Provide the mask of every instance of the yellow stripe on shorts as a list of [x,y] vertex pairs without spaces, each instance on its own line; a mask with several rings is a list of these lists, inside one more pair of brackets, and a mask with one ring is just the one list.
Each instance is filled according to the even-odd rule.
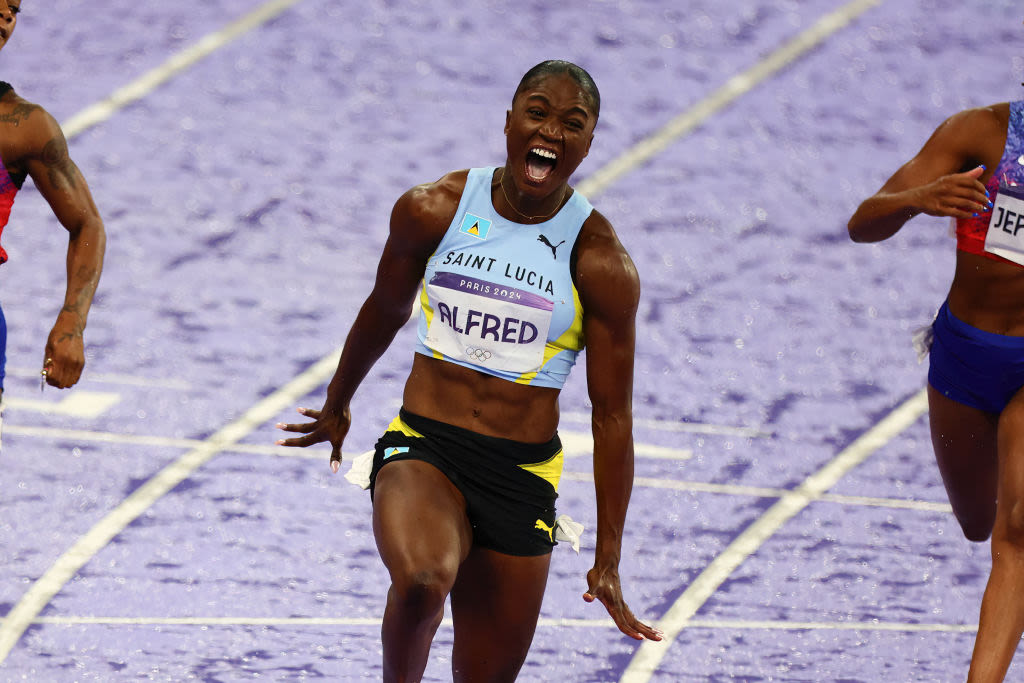
[[386,432],[399,432],[407,436],[417,438],[424,438],[422,434],[418,433],[401,420],[400,416],[393,419],[386,430]]
[[556,492],[557,492],[563,467],[564,459],[564,451],[561,449],[548,459],[538,463],[518,465],[523,469],[543,479],[551,484]]

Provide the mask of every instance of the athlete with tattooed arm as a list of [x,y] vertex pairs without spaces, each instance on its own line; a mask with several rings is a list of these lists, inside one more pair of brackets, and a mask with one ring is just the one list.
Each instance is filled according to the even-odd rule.
[[[57,122],[45,109],[20,97],[8,83],[0,81],[0,226],[0,233],[7,223],[15,195],[29,176],[69,235],[67,258],[67,282],[64,304],[48,337],[43,358],[42,375],[50,386],[65,388],[74,385],[80,377],[84,364],[83,332],[101,272],[105,247],[105,229],[85,179],[69,156],[66,140]],[[22,0],[0,0],[0,50],[5,47],[15,28]],[[0,397],[2,397],[6,354],[6,322],[0,309]],[[8,260],[6,252],[0,246],[0,265]]]

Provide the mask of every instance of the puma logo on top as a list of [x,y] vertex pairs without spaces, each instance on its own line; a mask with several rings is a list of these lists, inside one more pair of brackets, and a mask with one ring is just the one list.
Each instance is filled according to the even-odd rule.
[[551,249],[553,254],[553,258],[557,259],[557,248],[566,242],[563,240],[556,245],[552,245],[551,243],[545,235],[541,234],[537,239]]

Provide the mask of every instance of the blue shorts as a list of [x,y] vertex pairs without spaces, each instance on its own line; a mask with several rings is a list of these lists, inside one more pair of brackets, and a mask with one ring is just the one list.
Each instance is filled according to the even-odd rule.
[[944,302],[933,324],[934,338],[930,350],[929,383],[933,388],[954,401],[988,412],[999,414],[1024,384],[1024,337],[1006,336],[984,331],[967,324],[952,315]]
[[412,414],[403,409],[376,444],[370,479],[372,497],[377,473],[390,462],[410,459],[426,462],[437,468],[455,485],[466,501],[466,513],[473,532],[473,544],[510,555],[533,556],[548,554],[554,546],[555,504],[563,459],[562,445],[557,434],[548,443],[532,444],[481,435],[468,430]]

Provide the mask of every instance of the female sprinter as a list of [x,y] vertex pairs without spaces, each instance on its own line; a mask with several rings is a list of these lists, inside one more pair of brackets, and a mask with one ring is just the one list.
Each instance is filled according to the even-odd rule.
[[372,471],[373,526],[378,549],[392,579],[382,626],[384,681],[419,681],[449,593],[454,623],[453,672],[455,681],[512,681],[524,662],[538,621],[554,541],[555,501],[563,455],[557,432],[559,391],[586,340],[588,391],[593,404],[594,469],[598,514],[596,555],[584,600],[600,599],[625,635],[660,640],[660,634],[635,618],[623,599],[618,572],[623,528],[633,477],[631,406],[635,324],[640,288],[637,272],[608,221],[567,183],[588,152],[601,105],[597,87],[585,70],[564,61],[547,61],[529,70],[518,86],[506,118],[507,159],[503,167],[453,171],[437,181],[413,188],[397,200],[373,289],[352,326],[322,410],[303,411],[315,421],[278,427],[306,435],[278,442],[303,447],[328,440],[332,443],[331,466],[336,472],[351,419],[349,405],[356,388],[405,322],[417,296],[421,304],[418,341],[400,412],[377,444]]
[[1002,681],[1024,631],[1024,484],[1024,315],[1024,131],[1024,101],[962,111],[941,124],[917,155],[898,170],[875,195],[863,202],[848,223],[853,241],[872,242],[887,239],[918,213],[956,218],[956,267],[951,287],[933,325],[928,382],[931,434],[938,466],[956,518],[968,540],[980,542],[991,536],[992,569],[982,602],[980,620],[968,680],[973,683]]
[[[87,185],[78,168],[70,158],[64,136],[57,122],[42,108],[19,97],[8,83],[0,82],[0,232],[7,223],[15,196],[28,175],[69,234],[67,258],[67,283],[64,304],[48,337],[45,349],[42,374],[48,384],[62,388],[70,387],[78,381],[84,365],[83,332],[101,272],[105,247],[105,229]],[[16,26],[22,0],[0,0],[0,49],[5,47]],[[6,324],[0,310],[0,397],[3,391],[6,339]],[[0,247],[0,264],[6,262],[8,254]]]

